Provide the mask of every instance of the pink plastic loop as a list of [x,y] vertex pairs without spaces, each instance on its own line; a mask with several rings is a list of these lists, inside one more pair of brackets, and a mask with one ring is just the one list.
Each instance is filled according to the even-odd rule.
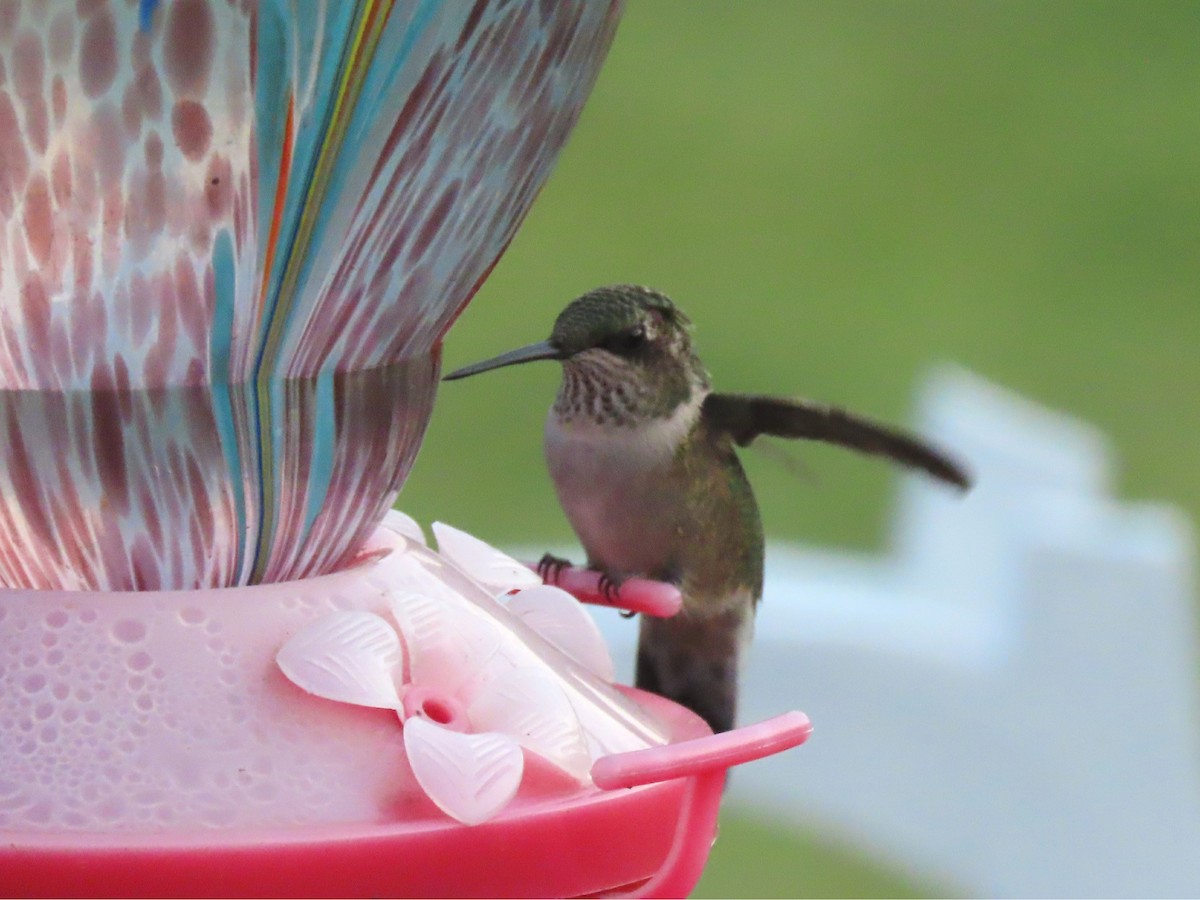
[[805,742],[813,730],[809,718],[801,712],[792,711],[756,724],[731,731],[652,748],[609,755],[596,760],[590,772],[597,787],[608,790],[633,787],[677,778],[694,776],[717,769],[723,770],[795,747]]
[[[561,588],[576,597],[580,602],[665,618],[673,616],[679,612],[682,606],[682,595],[677,587],[663,582],[637,578],[632,578],[622,583],[616,595],[610,599],[600,590],[600,573],[593,570],[576,567],[566,567],[556,577],[551,576],[546,582]],[[527,564],[531,570],[537,571],[537,564]]]

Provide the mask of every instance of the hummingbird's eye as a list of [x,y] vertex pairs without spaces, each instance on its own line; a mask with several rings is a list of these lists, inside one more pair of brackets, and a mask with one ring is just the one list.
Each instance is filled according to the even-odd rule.
[[644,326],[638,325],[631,329],[619,332],[604,340],[601,345],[605,349],[617,355],[623,356],[632,354],[644,346],[647,340],[647,335]]

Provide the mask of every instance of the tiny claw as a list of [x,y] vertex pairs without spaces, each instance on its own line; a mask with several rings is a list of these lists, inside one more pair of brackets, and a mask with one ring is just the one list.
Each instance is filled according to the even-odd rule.
[[557,584],[564,569],[571,566],[570,561],[564,558],[558,557],[550,553],[545,553],[537,564],[536,571],[543,581],[549,584]]
[[621,585],[625,579],[623,578],[617,578],[606,572],[601,572],[599,578],[598,585],[600,592],[606,601],[614,603],[619,594]]

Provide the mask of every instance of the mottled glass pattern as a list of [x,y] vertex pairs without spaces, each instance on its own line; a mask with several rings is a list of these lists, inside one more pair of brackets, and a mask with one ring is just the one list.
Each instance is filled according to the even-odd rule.
[[3,0],[0,4],[0,429],[0,583],[12,587],[119,590],[213,587],[296,578],[327,571],[351,555],[394,501],[422,438],[436,388],[441,338],[510,241],[576,120],[616,27],[619,2],[236,0]]

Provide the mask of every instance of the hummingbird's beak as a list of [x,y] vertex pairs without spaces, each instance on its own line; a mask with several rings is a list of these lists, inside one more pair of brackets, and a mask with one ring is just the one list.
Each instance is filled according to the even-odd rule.
[[503,353],[490,359],[460,368],[444,376],[442,380],[447,381],[459,379],[501,367],[533,361],[550,359],[561,360],[565,358],[565,354],[548,341],[543,341]]

